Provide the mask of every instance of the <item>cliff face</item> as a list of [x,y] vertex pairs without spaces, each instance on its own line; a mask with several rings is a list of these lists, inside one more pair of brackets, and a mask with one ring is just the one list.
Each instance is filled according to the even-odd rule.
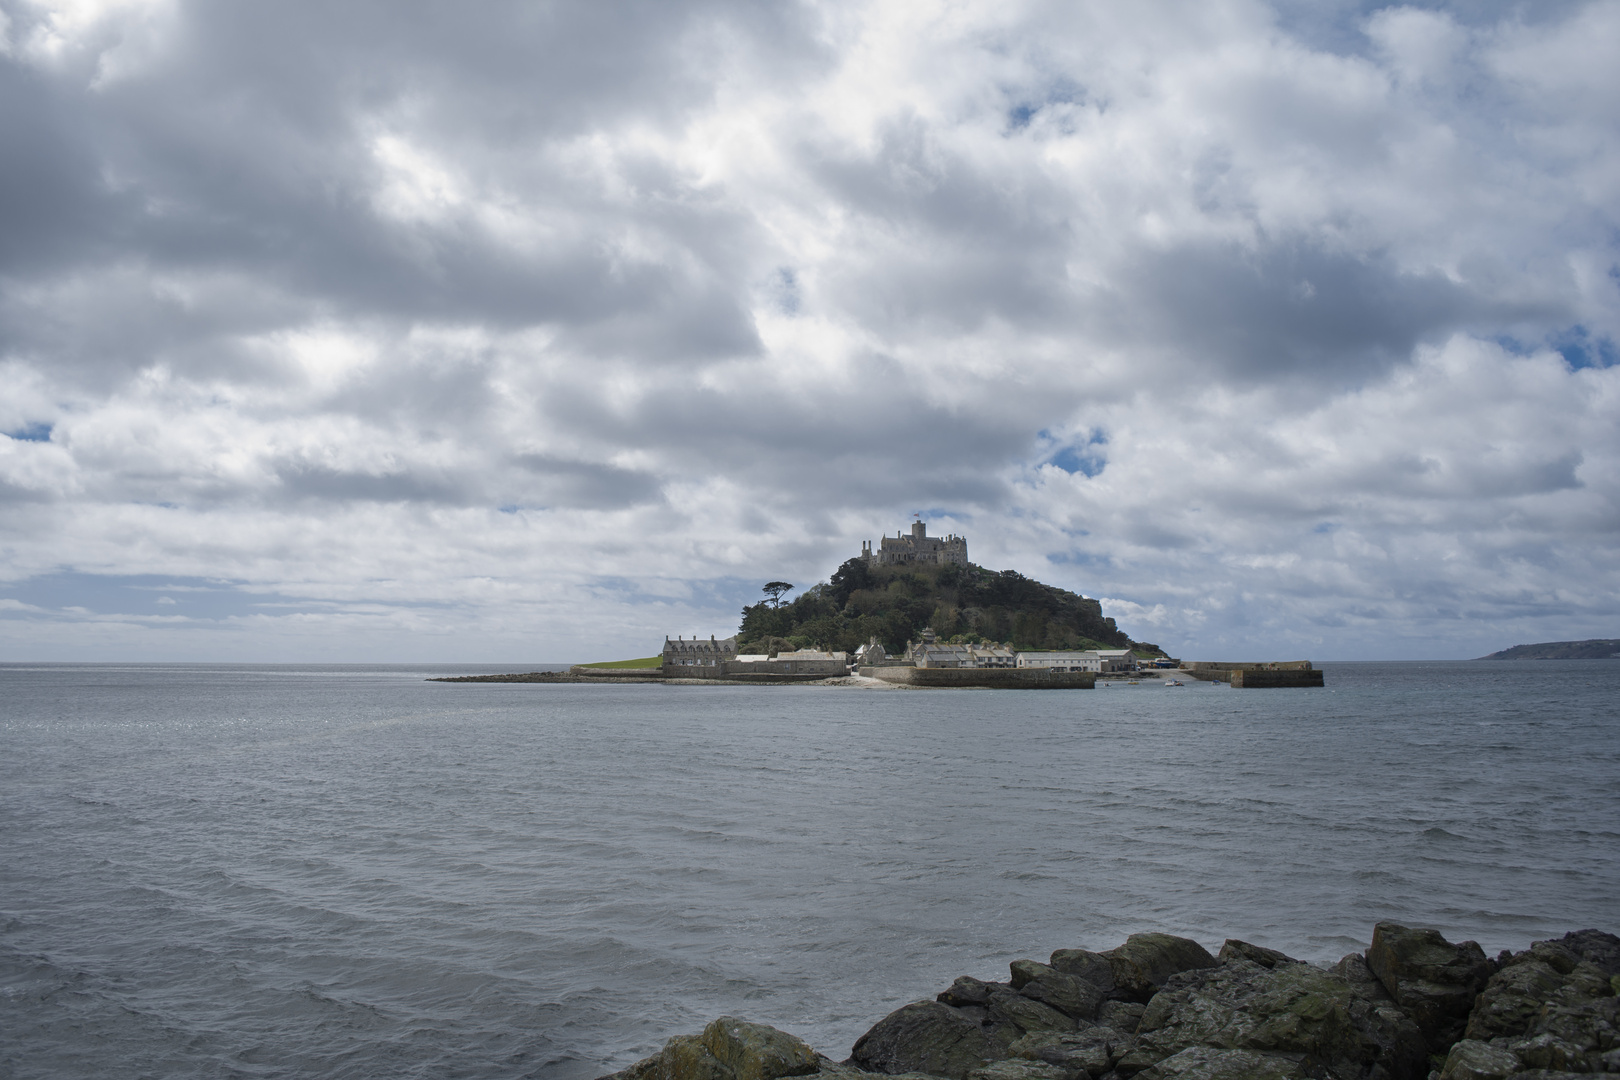
[[[768,600],[744,609],[738,640],[743,646],[760,645],[774,638],[797,647],[817,647],[853,651],[874,636],[892,653],[903,649],[907,641],[918,640],[924,627],[932,627],[940,640],[1009,641],[1024,649],[1127,648],[1134,644],[1101,610],[1099,601],[1029,579],[1014,571],[992,571],[975,565],[932,567],[881,567],[856,558],[843,563],[828,582],[811,587],[793,601],[776,606]],[[1157,652],[1156,647],[1141,642],[1144,651]]]

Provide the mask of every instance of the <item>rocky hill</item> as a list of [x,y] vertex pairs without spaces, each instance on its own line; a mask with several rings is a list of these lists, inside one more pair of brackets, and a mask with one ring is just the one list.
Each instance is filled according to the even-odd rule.
[[790,602],[767,599],[744,609],[738,635],[741,652],[773,651],[777,648],[818,648],[852,651],[875,636],[891,653],[903,649],[908,641],[918,640],[924,627],[932,627],[940,641],[1008,642],[1025,649],[1134,648],[1146,655],[1160,655],[1157,645],[1133,641],[1102,613],[1100,602],[1025,577],[1014,571],[993,571],[977,566],[875,567],[859,557],[844,562],[828,581],[811,587]]
[[1534,644],[1522,644],[1479,658],[1485,660],[1558,659],[1601,659],[1620,658],[1620,639],[1591,639],[1582,641],[1551,642]]

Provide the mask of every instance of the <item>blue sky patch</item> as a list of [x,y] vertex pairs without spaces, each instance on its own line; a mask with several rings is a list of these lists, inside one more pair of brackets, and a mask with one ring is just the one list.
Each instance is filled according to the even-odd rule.
[[[1049,457],[1046,462],[1070,474],[1080,473],[1089,478],[1097,477],[1107,465],[1106,452],[1101,448],[1106,446],[1108,441],[1104,432],[1094,432],[1086,442],[1063,447]],[[1049,437],[1044,430],[1040,435]]]
[[20,441],[45,442],[50,440],[54,425],[42,422],[36,422],[15,430],[4,432],[7,437]]
[[1569,329],[1551,337],[1548,343],[1560,353],[1572,371],[1587,368],[1608,368],[1620,360],[1620,353],[1613,339],[1605,335],[1594,337],[1584,325],[1577,324]]

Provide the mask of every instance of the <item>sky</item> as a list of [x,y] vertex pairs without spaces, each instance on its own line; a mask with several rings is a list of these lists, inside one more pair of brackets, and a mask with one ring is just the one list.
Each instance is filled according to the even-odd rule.
[[1225,0],[780,0],[195,3],[188,0],[0,0],[0,660],[559,663],[651,654],[667,635],[727,635],[768,579],[808,586],[919,513],[932,533],[966,535],[972,560],[1096,597],[1127,633],[1189,659],[1463,659],[1522,642],[1620,636],[1620,2],[1377,4]]

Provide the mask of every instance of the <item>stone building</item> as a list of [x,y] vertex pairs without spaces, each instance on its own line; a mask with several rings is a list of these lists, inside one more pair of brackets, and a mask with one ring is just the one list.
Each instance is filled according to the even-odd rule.
[[737,638],[717,639],[712,634],[710,639],[666,639],[662,655],[662,674],[666,676],[685,677],[718,677],[724,670],[725,663],[737,657]]
[[1009,646],[989,643],[975,645],[938,643],[934,631],[926,627],[922,633],[922,642],[908,643],[904,661],[912,666],[930,668],[1011,668],[1016,666],[1016,654]]
[[964,537],[949,535],[943,538],[926,536],[926,522],[919,520],[912,524],[910,535],[897,533],[896,537],[882,537],[875,551],[870,541],[863,542],[861,556],[870,563],[877,565],[968,565],[967,545]]
[[1022,668],[1037,668],[1067,672],[1102,672],[1102,659],[1094,649],[1085,651],[1022,651],[1017,654],[1017,667]]
[[761,674],[841,676],[849,673],[849,659],[846,653],[815,650],[780,651],[774,658],[761,656],[756,659],[746,660],[742,657],[723,665],[724,673],[736,675]]

